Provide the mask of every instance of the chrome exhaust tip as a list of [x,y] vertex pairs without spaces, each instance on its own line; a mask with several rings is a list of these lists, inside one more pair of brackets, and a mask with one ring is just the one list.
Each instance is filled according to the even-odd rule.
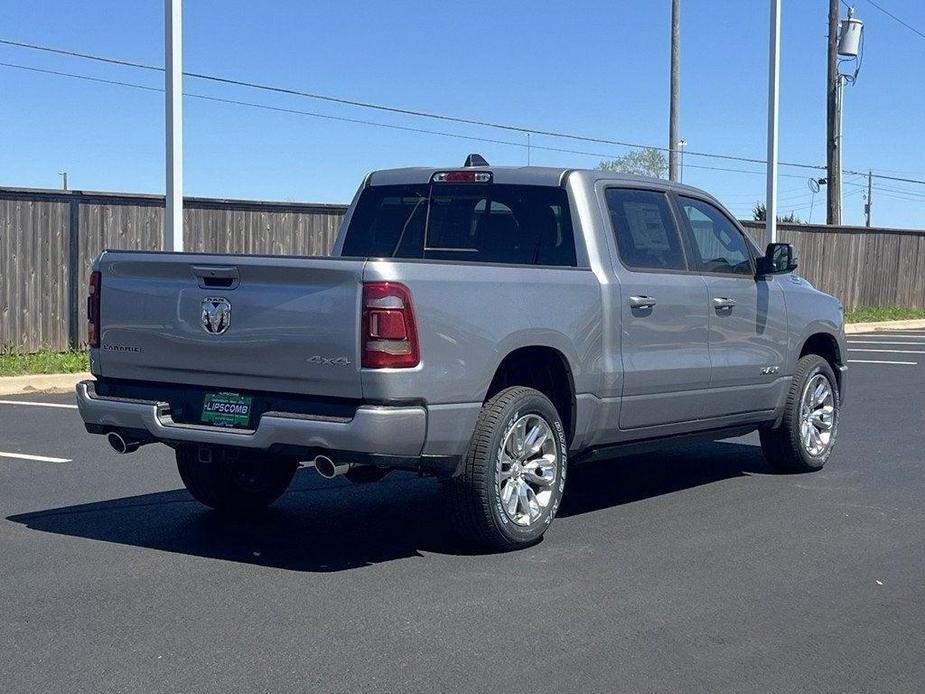
[[137,441],[126,439],[123,435],[114,431],[107,434],[107,441],[112,448],[119,454],[129,454],[135,452],[140,447],[141,443]]
[[314,460],[314,465],[317,472],[323,477],[327,479],[333,479],[339,476],[346,474],[352,466],[348,463],[337,464],[331,458],[325,455],[317,455]]

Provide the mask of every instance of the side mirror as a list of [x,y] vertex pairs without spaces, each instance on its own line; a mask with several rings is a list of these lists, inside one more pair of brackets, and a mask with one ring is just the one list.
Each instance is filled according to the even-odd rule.
[[781,274],[791,272],[798,267],[798,255],[795,248],[790,243],[770,243],[767,247],[765,256],[758,259],[757,268],[759,275]]

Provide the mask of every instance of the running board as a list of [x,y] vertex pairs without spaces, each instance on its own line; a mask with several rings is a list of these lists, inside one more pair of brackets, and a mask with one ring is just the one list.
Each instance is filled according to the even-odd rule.
[[748,424],[659,437],[648,439],[643,439],[604,445],[583,451],[575,456],[571,462],[580,463],[641,454],[681,446],[714,441],[746,435],[755,431],[760,427],[754,424]]

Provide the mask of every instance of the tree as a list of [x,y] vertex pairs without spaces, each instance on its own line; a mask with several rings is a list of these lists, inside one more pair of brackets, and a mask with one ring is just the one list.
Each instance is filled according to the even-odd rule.
[[668,163],[664,152],[655,148],[638,149],[610,160],[601,161],[598,168],[602,170],[661,178],[667,173]]
[[[753,219],[756,221],[766,221],[766,204],[758,202],[752,211]],[[788,215],[777,215],[777,222],[785,223],[801,224],[805,222],[794,214],[792,210]]]

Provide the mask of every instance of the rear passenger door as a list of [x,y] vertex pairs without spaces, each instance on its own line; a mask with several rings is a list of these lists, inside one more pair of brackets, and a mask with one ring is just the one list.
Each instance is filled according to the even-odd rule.
[[620,429],[640,429],[699,419],[701,412],[700,398],[709,386],[710,366],[707,335],[708,303],[706,284],[698,271],[689,269],[686,251],[667,192],[621,187],[605,187],[604,196],[618,255],[617,275],[620,283],[622,359],[624,376]]
[[692,196],[678,195],[676,198],[693,260],[702,274],[709,292],[709,343],[711,359],[711,395],[703,401],[711,417],[769,410],[775,407],[779,398],[788,340],[786,310],[780,285],[774,277],[756,279],[753,248],[739,228],[724,211],[710,201]]

